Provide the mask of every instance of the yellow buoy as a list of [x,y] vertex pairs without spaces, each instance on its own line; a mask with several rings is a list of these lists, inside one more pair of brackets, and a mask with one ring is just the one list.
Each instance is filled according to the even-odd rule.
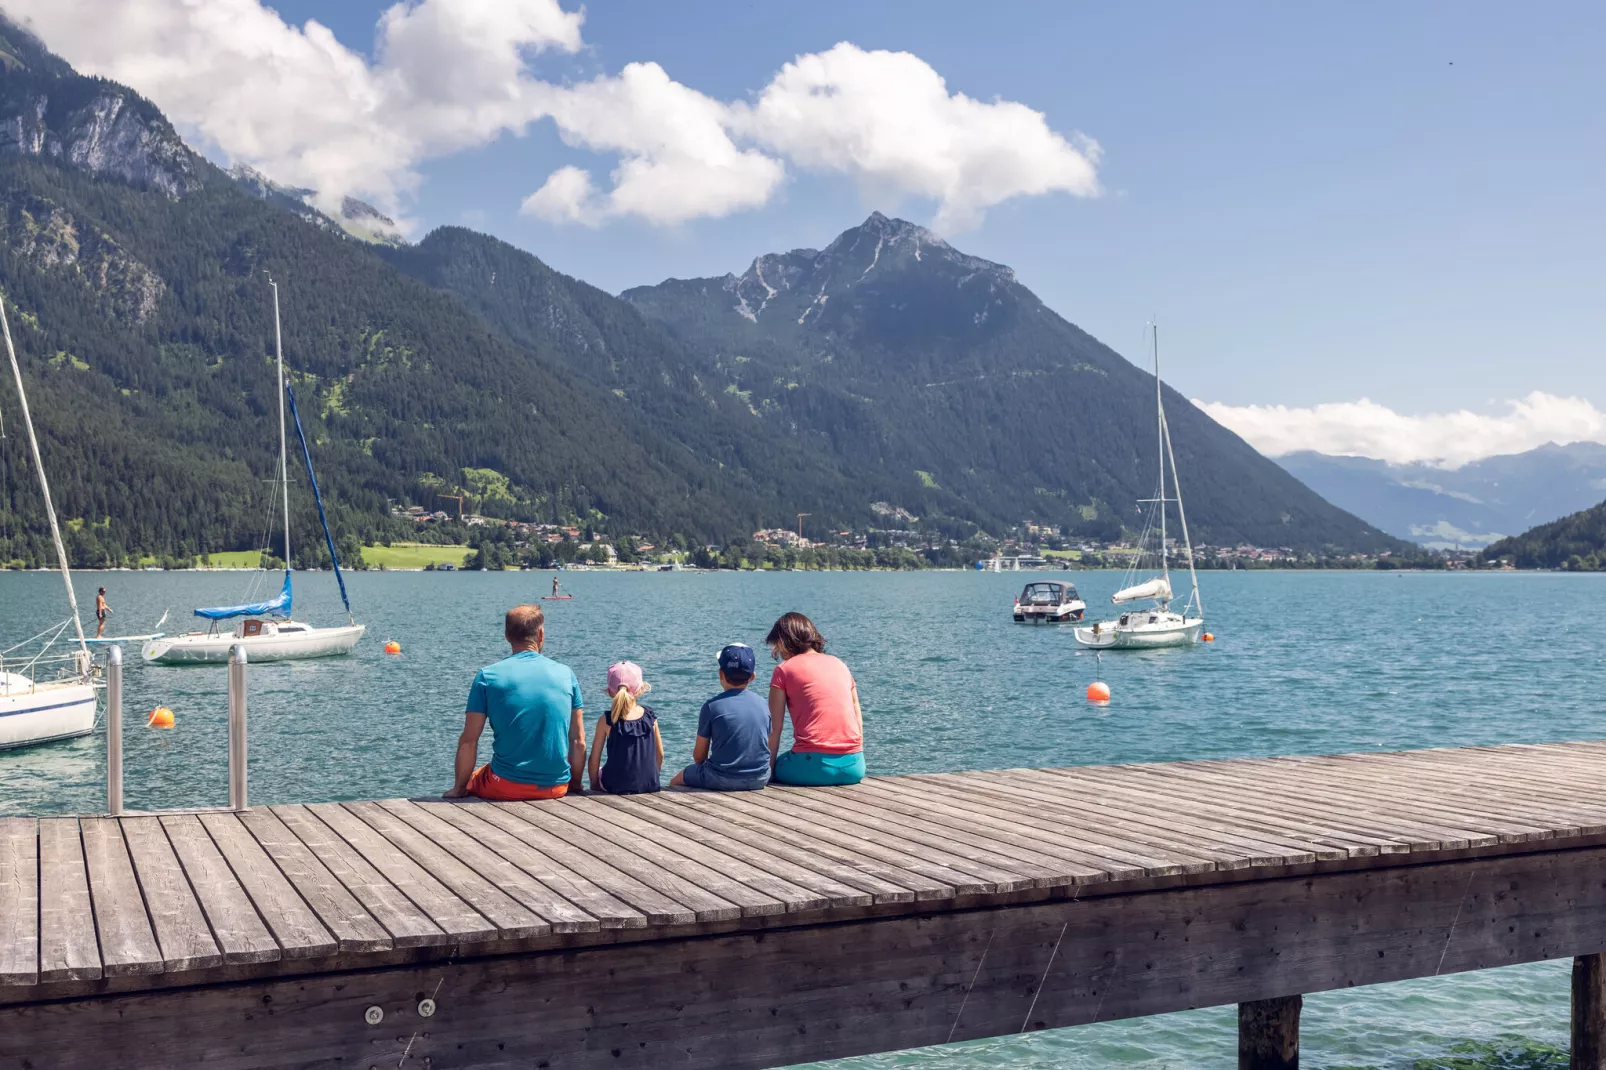
[[175,714],[169,707],[159,706],[150,712],[147,723],[149,727],[166,728],[171,728],[175,726]]
[[393,640],[385,642],[383,649],[386,654],[396,655],[401,653],[401,647],[399,643]]
[[1086,691],[1086,696],[1089,701],[1099,703],[1109,702],[1111,695],[1111,689],[1106,683],[1098,681],[1089,684]]

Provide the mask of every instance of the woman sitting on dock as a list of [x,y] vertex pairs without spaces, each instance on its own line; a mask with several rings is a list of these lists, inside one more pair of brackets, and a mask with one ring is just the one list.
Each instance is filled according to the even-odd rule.
[[[777,620],[764,640],[779,663],[772,674],[769,693],[770,722],[769,751],[775,757],[772,783],[802,786],[823,786],[857,784],[865,775],[862,713],[853,676],[841,659],[824,653],[825,641],[811,620],[799,612],[789,612]],[[787,712],[792,718],[794,746],[782,755],[778,750]]]

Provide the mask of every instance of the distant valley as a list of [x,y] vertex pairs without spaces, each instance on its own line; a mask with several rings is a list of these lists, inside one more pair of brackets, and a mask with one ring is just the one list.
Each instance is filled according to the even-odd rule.
[[1504,537],[1516,535],[1606,500],[1606,445],[1581,442],[1562,446],[1549,444],[1518,454],[1491,457],[1454,470],[1420,464],[1398,465],[1368,458],[1328,456],[1312,452],[1299,452],[1276,458],[1279,464],[1333,504],[1367,520],[1392,535],[1432,548],[1482,549]]

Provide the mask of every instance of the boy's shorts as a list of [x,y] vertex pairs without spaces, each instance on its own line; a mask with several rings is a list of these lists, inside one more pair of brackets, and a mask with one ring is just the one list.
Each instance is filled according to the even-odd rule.
[[706,761],[687,766],[683,771],[682,776],[685,785],[697,789],[713,791],[735,791],[758,790],[764,788],[769,779],[767,773],[754,777],[733,777],[715,770]]

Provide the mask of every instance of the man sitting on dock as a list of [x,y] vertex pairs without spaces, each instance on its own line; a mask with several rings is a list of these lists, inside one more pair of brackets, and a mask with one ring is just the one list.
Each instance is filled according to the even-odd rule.
[[[506,613],[504,634],[513,651],[509,657],[478,672],[471,687],[456,755],[454,786],[444,797],[461,798],[470,795],[490,800],[505,801],[557,799],[580,786],[586,752],[581,691],[573,670],[544,656],[544,613],[538,605],[516,605]],[[494,736],[491,762],[475,770],[478,742],[488,720]]]

